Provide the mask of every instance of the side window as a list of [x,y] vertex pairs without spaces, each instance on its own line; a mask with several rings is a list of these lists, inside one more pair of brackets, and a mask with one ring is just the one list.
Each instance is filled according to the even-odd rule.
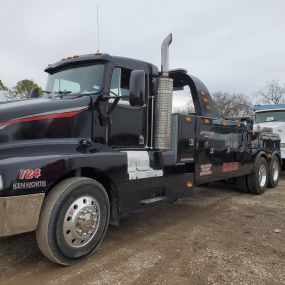
[[110,89],[110,96],[112,96],[117,97],[115,96],[120,96],[125,97],[121,99],[124,100],[128,101],[129,91],[129,87],[131,70],[130,70],[123,68],[114,68],[112,76],[111,84]]
[[194,114],[195,112],[195,110],[191,93],[190,89],[188,85],[187,85],[182,88],[184,89],[175,90],[174,88],[173,94],[172,109],[172,113],[190,114]]

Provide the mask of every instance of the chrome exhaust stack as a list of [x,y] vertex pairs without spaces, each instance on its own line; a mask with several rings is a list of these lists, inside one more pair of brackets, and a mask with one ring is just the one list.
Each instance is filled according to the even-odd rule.
[[157,81],[157,87],[158,85],[157,93],[155,97],[154,114],[154,148],[163,151],[170,150],[171,126],[172,98],[173,84],[173,80],[169,78],[169,47],[172,41],[172,34],[169,34],[164,40],[161,47],[161,74]]
[[169,47],[172,42],[172,33],[170,33],[164,40],[161,46],[161,70],[162,76],[168,76],[169,72]]

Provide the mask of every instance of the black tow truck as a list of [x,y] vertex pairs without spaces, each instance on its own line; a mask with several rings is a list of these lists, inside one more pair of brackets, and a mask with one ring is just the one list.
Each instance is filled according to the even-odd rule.
[[[45,96],[37,98],[38,91],[34,89],[29,100],[4,103],[0,105],[0,236],[7,236],[36,230],[37,243],[43,254],[52,261],[60,264],[67,265],[87,257],[97,249],[104,236],[109,224],[118,225],[120,217],[126,213],[191,195],[194,186],[221,180],[234,179],[241,191],[257,194],[263,193],[267,187],[275,187],[278,183],[281,163],[279,137],[273,134],[254,131],[250,119],[230,120],[221,118],[205,85],[199,80],[182,69],[168,70],[168,49],[172,39],[171,33],[162,43],[162,68],[160,72],[156,66],[142,61],[99,53],[69,57],[47,67],[48,79]],[[192,114],[172,114],[172,93],[189,85],[195,110]]]

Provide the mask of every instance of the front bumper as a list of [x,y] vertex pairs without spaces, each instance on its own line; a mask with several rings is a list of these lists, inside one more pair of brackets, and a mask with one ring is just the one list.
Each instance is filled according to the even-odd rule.
[[45,195],[43,192],[38,194],[24,195],[20,196],[0,197],[0,237],[9,236],[21,233],[33,231],[37,228],[41,209],[42,205]]

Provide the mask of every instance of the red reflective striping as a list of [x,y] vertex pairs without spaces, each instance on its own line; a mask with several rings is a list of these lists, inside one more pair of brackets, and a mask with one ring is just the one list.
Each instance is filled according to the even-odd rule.
[[4,126],[13,124],[18,123],[28,122],[33,121],[43,120],[61,118],[68,118],[73,117],[78,114],[86,110],[87,109],[82,109],[84,110],[74,111],[72,112],[58,113],[43,115],[30,117],[18,119],[16,119],[6,122],[0,123],[0,126]]

